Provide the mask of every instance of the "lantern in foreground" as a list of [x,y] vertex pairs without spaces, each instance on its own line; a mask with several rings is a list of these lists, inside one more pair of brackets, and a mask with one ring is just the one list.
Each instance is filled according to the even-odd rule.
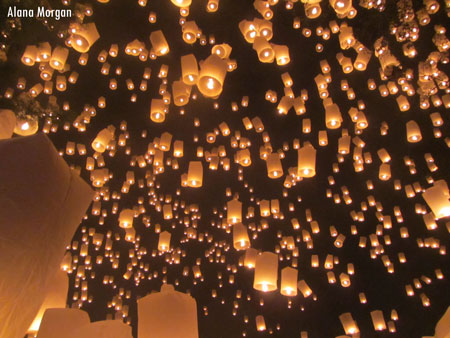
[[227,202],[227,223],[230,224],[234,224],[242,222],[242,204],[238,199],[234,199]]
[[344,313],[339,316],[339,318],[344,329],[346,334],[348,335],[352,335],[358,333],[359,333],[359,329],[351,314],[349,313]]
[[264,252],[259,255],[256,258],[254,276],[254,281],[253,285],[254,289],[265,292],[273,291],[277,289],[278,269],[278,255],[274,253],[270,252]]
[[53,286],[49,283],[59,268],[67,245],[71,239],[93,197],[93,190],[76,173],[69,168],[46,135],[40,133],[32,136],[16,138],[0,141],[0,157],[9,159],[0,163],[0,180],[2,184],[0,195],[0,231],[3,237],[2,252],[0,259],[0,293],[2,297],[2,306],[0,310],[0,337],[23,337],[36,315],[46,295]]
[[199,72],[198,71],[198,66],[197,61],[194,55],[192,54],[187,54],[189,55],[182,56],[181,59],[181,63],[182,81],[186,84],[188,85],[192,85],[197,84]]
[[163,284],[159,293],[152,293],[138,300],[138,338],[151,338],[155,337],[162,338],[182,337],[189,338],[198,338],[197,313],[197,305],[195,299],[189,295],[175,291],[173,285]]
[[58,308],[50,308],[45,311],[37,337],[41,338],[52,337],[70,337],[70,334],[79,328],[90,323],[89,316],[86,312],[78,309]]
[[279,153],[270,153],[268,157],[266,163],[267,165],[268,177],[274,179],[281,177],[283,174],[283,170],[280,158],[278,154]]

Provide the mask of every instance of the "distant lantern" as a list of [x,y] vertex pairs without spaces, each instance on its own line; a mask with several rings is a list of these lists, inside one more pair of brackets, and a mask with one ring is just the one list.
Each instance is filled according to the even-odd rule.
[[211,54],[215,54],[220,57],[220,58],[225,59],[229,58],[230,54],[231,54],[232,48],[231,46],[225,43],[224,44],[220,44],[214,45],[212,49]]
[[308,284],[303,280],[302,280],[297,283],[297,286],[299,290],[300,290],[305,298],[308,298],[313,293]]
[[69,53],[69,49],[62,47],[59,46],[55,47],[52,53],[50,60],[50,66],[55,69],[58,70],[63,70],[65,66]]
[[266,162],[267,166],[268,177],[274,179],[281,177],[283,174],[283,170],[280,158],[278,153],[270,153],[268,157]]
[[270,252],[263,252],[256,257],[255,269],[254,274],[254,281],[253,285],[254,289],[265,292],[273,291],[277,289],[278,271],[278,255],[274,253]]
[[290,267],[286,267],[281,270],[281,282],[280,293],[285,296],[294,297],[297,295],[297,285],[298,271],[295,269]]
[[198,188],[202,186],[203,178],[203,167],[201,162],[199,161],[190,161],[187,176],[187,184],[189,187]]
[[246,20],[243,20],[239,22],[239,28],[246,41],[249,43],[253,43],[255,39],[258,35],[258,30],[257,26],[254,22]]
[[297,169],[299,177],[311,177],[315,176],[316,172],[315,168],[316,164],[316,149],[310,144],[308,144],[298,150],[298,164]]
[[201,63],[200,68],[200,73],[198,83],[197,85],[199,90],[204,96],[209,97],[215,97],[219,96],[222,91],[223,86],[225,78],[227,71],[227,66],[226,62],[216,55],[214,53]]
[[411,143],[415,143],[421,141],[422,139],[422,137],[420,129],[418,124],[413,120],[409,121],[408,121],[406,125],[407,141]]
[[391,177],[391,171],[390,166],[388,163],[384,163],[380,165],[379,172],[379,179],[385,181],[389,180]]
[[374,310],[376,311],[371,311],[370,313],[372,320],[373,325],[375,330],[378,331],[382,331],[386,329],[386,324],[383,316],[383,312],[379,310]]
[[158,30],[156,31],[151,32],[150,36],[150,40],[152,47],[154,51],[157,56],[161,56],[166,55],[169,51],[169,46],[165,37],[162,31]]
[[97,30],[95,23],[88,23],[81,25],[75,24],[70,26],[69,31],[71,34],[70,38],[72,48],[81,53],[85,53],[89,51],[90,47],[98,40],[100,36]]
[[235,223],[233,226],[233,244],[235,249],[238,250],[245,250],[249,248],[250,246],[250,241],[248,236],[247,229],[242,223]]
[[208,2],[206,6],[207,12],[211,12],[209,13],[216,12],[218,10],[219,6],[219,0],[208,0]]

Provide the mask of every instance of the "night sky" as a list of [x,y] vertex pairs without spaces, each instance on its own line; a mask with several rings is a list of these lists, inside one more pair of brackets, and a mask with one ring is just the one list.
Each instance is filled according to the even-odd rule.
[[[112,233],[114,255],[120,252],[119,267],[114,270],[108,257],[104,257],[102,264],[96,264],[96,256],[105,254],[105,242],[96,250],[91,236],[87,236],[92,269],[86,269],[85,277],[91,302],[72,299],[81,289],[75,270],[86,262],[81,256],[69,276],[68,306],[82,307],[94,322],[122,314],[107,306],[122,288],[132,293],[130,299],[122,298],[129,311],[123,318],[133,327],[133,336],[138,337],[136,299],[161,288],[163,281],[175,285],[176,291],[189,292],[197,301],[199,336],[203,338],[248,337],[299,337],[303,330],[312,338],[327,338],[346,334],[338,316],[350,311],[363,337],[419,337],[434,334],[434,327],[450,303],[448,254],[450,218],[437,219],[437,230],[428,230],[418,209],[431,211],[418,190],[413,198],[406,197],[405,186],[414,184],[423,190],[432,186],[432,180],[449,180],[449,108],[443,104],[423,109],[419,108],[418,67],[438,47],[432,42],[435,24],[448,27],[448,8],[443,0],[428,25],[419,26],[419,39],[413,43],[418,54],[412,59],[402,53],[402,45],[389,30],[390,25],[399,23],[396,1],[388,0],[384,11],[364,8],[353,2],[358,14],[354,19],[339,19],[327,0],[321,1],[322,15],[316,19],[307,19],[302,1],[292,1],[293,9],[286,9],[290,1],[281,0],[273,7],[273,43],[288,46],[291,61],[287,66],[260,62],[250,43],[246,42],[238,27],[240,21],[261,18],[250,0],[221,0],[217,13],[207,13],[205,0],[193,0],[187,20],[194,20],[207,39],[213,34],[216,44],[227,43],[232,47],[230,58],[236,60],[238,69],[227,73],[222,92],[217,99],[205,98],[194,85],[189,103],[182,108],[170,103],[164,123],[153,123],[150,118],[150,100],[162,97],[158,92],[163,79],[157,77],[162,64],[168,66],[167,91],[181,75],[180,56],[193,53],[199,62],[211,54],[212,45],[188,44],[182,40],[179,9],[168,0],[151,0],[143,7],[135,0],[113,0],[105,4],[89,0],[94,15],[84,18],[84,23],[95,22],[100,37],[90,49],[87,66],[78,64],[79,53],[70,47],[67,78],[73,70],[80,74],[76,84],[68,84],[65,92],[52,91],[61,107],[66,100],[71,108],[51,123],[59,127],[48,135],[69,165],[81,168],[81,176],[90,183],[90,173],[86,168],[86,157],[95,155],[91,143],[99,132],[111,124],[116,127],[115,140],[127,132],[126,146],[117,146],[113,157],[108,150],[103,154],[105,166],[113,177],[98,191],[109,189],[110,197],[116,192],[120,199],[101,199],[101,208],[108,215],[101,220],[89,210],[72,240],[80,243],[89,228],[103,234]],[[38,65],[29,67],[19,62],[26,45],[49,41],[52,47],[64,46],[68,25],[74,18],[51,22],[55,27],[51,31],[32,18],[22,20],[21,40],[11,41],[7,62],[0,67],[0,93],[11,87],[17,96],[21,91],[16,87],[18,76],[27,78],[26,90],[41,81]],[[245,252],[234,250],[231,226],[226,224],[226,204],[237,193],[242,204],[243,224],[247,227],[252,249],[279,253],[278,290],[266,293],[253,289],[254,270],[239,265]],[[373,52],[376,39],[384,36],[392,53],[402,63],[387,80],[380,79],[380,61],[373,54],[366,70],[344,74],[335,55],[340,52],[354,61],[358,53],[353,49],[341,50],[337,33],[326,40],[316,34],[316,27],[327,28],[331,20],[352,26],[355,38]],[[173,140],[184,140],[184,156],[178,159],[179,169],[165,162],[164,173],[149,175],[154,170],[153,157],[149,155],[145,169],[132,164],[136,156],[144,155],[164,131],[173,134]],[[280,295],[281,268],[293,265],[292,251],[280,246],[281,235],[296,238],[298,280],[305,280],[314,293],[305,299],[300,290],[295,298]],[[297,166],[297,150],[292,147],[294,139],[312,144],[317,151],[315,177],[299,179],[290,189],[283,185],[289,169]],[[243,117],[262,119],[274,153],[282,150],[283,177],[268,179],[265,161],[260,158],[260,147],[264,145],[262,133],[244,129]],[[320,60],[328,60],[332,82],[328,84],[329,97],[339,106],[343,120],[340,129],[326,129],[325,110],[314,79],[321,71]],[[168,54],[145,62],[124,53],[126,44],[137,38],[150,50],[149,34],[161,28],[171,48]],[[281,73],[290,73],[295,98],[307,89],[306,113],[298,116],[292,107],[286,115],[277,113],[277,105],[285,93]],[[366,143],[361,152],[372,155],[372,163],[364,163],[361,173],[354,170],[354,142],[348,155],[337,155],[338,141],[345,129],[352,138],[358,136]],[[373,78],[377,86],[401,79],[407,69],[413,69],[414,79],[408,81],[417,92],[409,97],[397,83],[400,93],[382,98],[378,89],[368,91],[367,80]],[[136,207],[141,196],[146,211],[134,218],[135,243],[124,240],[125,230],[118,226],[119,210]],[[228,172],[219,163],[218,170],[210,170],[206,157],[197,158],[197,146],[209,152],[223,144],[231,165]],[[203,184],[201,188],[182,187],[180,177],[194,159],[203,163]],[[236,133],[250,141],[251,166],[243,167],[233,161],[236,151],[230,143]],[[381,310],[387,324],[394,308],[400,317],[395,323],[396,333],[374,331],[370,311]],[[171,252],[182,252],[180,264],[166,263],[170,253],[158,253],[158,228],[171,233]],[[359,135],[347,111],[361,102],[369,126]],[[389,152],[392,177],[386,181],[379,180],[380,160],[376,152],[383,147]],[[71,124],[87,104],[97,111],[82,133]],[[102,50],[109,51],[111,44],[119,44],[119,55],[105,60],[111,65],[109,75],[100,74],[103,64],[96,59]],[[260,217],[259,201],[278,199],[282,214]],[[137,252],[143,246],[148,251],[133,268],[133,278],[124,279],[131,249]],[[408,143],[406,136],[406,122],[416,120],[423,138],[419,143]],[[206,134],[218,130],[221,122],[227,122],[232,136],[224,136],[219,132],[214,143],[206,142]],[[339,278],[351,262],[354,266],[350,287],[342,288]],[[65,153],[68,140],[87,147],[87,155]],[[157,205],[163,206],[169,195],[172,199],[173,219],[165,220]],[[127,193],[120,193],[127,171],[134,171],[136,182]],[[378,232],[381,253],[373,260],[369,236]],[[343,247],[337,248],[329,231],[330,225],[346,237]],[[411,107],[408,111],[401,112],[395,98],[400,94],[406,95]],[[152,69],[146,92],[139,89],[145,66]],[[443,53],[437,68],[448,75],[448,51]],[[341,87],[341,80],[346,80],[357,96],[351,101]],[[417,243],[431,237],[439,241],[437,248],[421,247]],[[263,333],[256,330],[255,318],[263,314],[267,328]],[[439,112],[443,121],[442,126],[434,127],[429,114]],[[325,257],[330,254],[336,259],[333,270],[324,269]],[[328,146],[319,146],[318,133],[327,130]],[[320,233],[313,233],[306,210],[320,226]],[[199,261],[203,278],[194,278],[191,267]],[[277,103],[264,100],[268,89],[277,92]],[[431,154],[438,169],[431,172],[424,156]],[[187,227],[196,227],[197,239],[186,239]],[[352,220],[351,211],[364,212],[364,221]],[[394,268],[390,274],[381,259],[386,254]],[[303,229],[311,234],[313,246],[309,248],[303,237]],[[302,122],[310,118],[312,131],[302,132]],[[392,229],[383,228],[383,217],[391,216]],[[319,255],[319,268],[311,267],[311,255]],[[113,91],[108,88],[111,77],[117,79],[118,89]],[[106,98],[106,109],[98,108],[97,103],[100,95]],[[327,271],[333,271],[337,280],[333,285],[328,282]],[[415,163],[416,174],[404,162],[407,156]],[[72,0],[69,7],[57,2],[53,8],[74,8],[76,1]],[[114,276],[114,284],[103,285],[104,276]],[[400,238],[400,227],[407,227],[409,238]],[[387,134],[381,136],[380,127],[384,121],[389,127]],[[43,93],[36,99],[44,105],[50,96]],[[149,12],[156,12],[157,23],[148,22]],[[424,6],[422,1],[412,1],[416,12]],[[290,222],[296,217],[302,227],[295,230]],[[415,296],[408,296],[404,288],[413,285]],[[126,79],[134,81],[135,90],[126,89]],[[72,256],[79,256],[80,245],[69,250]],[[449,92],[448,85],[436,94],[441,98]],[[368,203],[371,194],[378,204],[380,210]],[[294,30],[293,21],[298,16],[302,27]],[[312,29],[311,38],[302,34],[302,28]],[[393,213],[396,206],[400,208],[403,221]],[[367,237],[367,247],[360,247],[360,237]],[[424,306],[420,294],[429,298],[430,306]],[[241,105],[243,96],[249,97],[248,108]],[[359,293],[365,293],[367,304],[360,303]],[[398,253],[404,253],[408,261],[400,263]],[[254,207],[254,217],[246,217],[249,207]],[[173,159],[172,150],[165,153],[164,160]],[[401,190],[394,189],[394,180],[401,182]],[[3,97],[1,103],[8,108],[11,102]],[[317,43],[323,44],[323,52],[316,52]],[[352,203],[345,204],[346,188]],[[118,213],[112,213],[113,203],[118,203]],[[373,181],[373,191],[367,188],[367,180]],[[183,276],[183,267],[189,267],[189,276]],[[238,111],[231,110],[232,101],[238,104]],[[436,269],[442,270],[443,279],[437,278]],[[126,131],[120,129],[121,121],[126,121]],[[129,101],[133,93],[137,95],[136,103]],[[189,211],[191,205],[198,205],[198,211]],[[62,129],[65,122],[70,123],[70,130]],[[117,67],[122,67],[122,75],[115,74]],[[420,281],[421,288],[414,287],[415,279]],[[235,300],[239,307],[232,315]],[[357,234],[352,234],[351,226],[356,226]],[[212,290],[217,290],[217,298],[212,298]],[[140,189],[138,180],[146,183]]]

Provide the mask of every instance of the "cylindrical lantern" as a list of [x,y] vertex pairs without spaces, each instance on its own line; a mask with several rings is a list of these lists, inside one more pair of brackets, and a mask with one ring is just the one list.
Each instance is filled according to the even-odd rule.
[[272,153],[270,154],[269,154],[266,162],[267,166],[268,177],[274,179],[281,177],[283,174],[283,170],[280,158],[278,153]]
[[254,277],[254,281],[253,285],[254,289],[265,292],[277,290],[278,268],[278,255],[274,253],[270,252],[264,252],[257,256],[255,266]]
[[222,91],[223,85],[227,71],[227,66],[226,62],[216,55],[214,53],[201,63],[200,68],[200,73],[198,83],[197,85],[199,90],[204,96],[209,97],[215,97],[219,96]]
[[169,46],[165,37],[162,31],[158,30],[156,31],[151,32],[150,36],[150,40],[154,53],[158,56],[166,55],[169,51]]
[[70,26],[69,31],[71,32],[70,41],[71,46],[77,51],[81,53],[85,53],[89,51],[90,47],[98,40],[100,36],[97,30],[95,23],[82,24],[84,25],[74,24]]
[[298,149],[298,164],[297,169],[299,177],[313,177],[316,173],[315,169],[316,155],[316,151],[314,147],[310,144]]
[[203,170],[202,163],[199,161],[190,161],[187,176],[187,184],[189,187],[198,188],[202,186],[203,176]]
[[415,143],[421,141],[422,137],[420,129],[418,124],[413,120],[409,121],[408,121],[406,125],[407,141],[411,143]]
[[280,293],[285,296],[293,297],[297,295],[297,286],[298,270],[295,269],[290,267],[286,267],[282,269],[281,274],[281,282]]
[[250,246],[250,241],[248,236],[247,229],[242,223],[235,223],[233,226],[233,244],[235,249],[238,250],[245,250],[249,248]]

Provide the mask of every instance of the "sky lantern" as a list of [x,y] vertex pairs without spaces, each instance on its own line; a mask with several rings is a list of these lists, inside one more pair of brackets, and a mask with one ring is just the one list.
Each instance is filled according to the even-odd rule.
[[171,0],[172,4],[173,4],[178,7],[182,8],[189,7],[191,4],[192,0]]
[[233,224],[233,244],[235,249],[238,250],[245,250],[249,248],[250,247],[250,243],[247,231],[247,228],[241,223],[237,223]]
[[298,149],[298,163],[297,165],[298,175],[302,177],[311,177],[315,176],[316,170],[315,171],[316,157],[316,151],[311,144],[308,144]]
[[169,51],[169,46],[167,41],[162,31],[163,30],[157,30],[150,33],[150,40],[152,47],[154,51],[157,56],[161,56],[166,55]]
[[69,37],[71,44],[72,48],[81,53],[88,52],[91,46],[98,40],[100,36],[97,30],[95,23],[89,23],[85,24],[78,25],[73,23],[69,29],[71,36]]
[[57,70],[63,70],[65,66],[69,53],[69,49],[62,47],[58,46],[54,48],[49,62],[51,67]]
[[197,85],[199,90],[204,96],[209,97],[215,97],[219,96],[222,91],[223,85],[225,78],[227,70],[226,63],[218,55],[212,54],[200,64],[200,72],[198,81]]
[[201,162],[199,161],[190,161],[189,163],[189,167],[187,175],[187,183],[189,187],[198,188],[202,186],[203,182],[203,167]]
[[254,280],[253,287],[257,290],[265,292],[273,291],[277,289],[278,271],[278,257],[275,253],[269,252],[263,252],[256,257],[254,276]]
[[423,191],[422,196],[426,202],[433,212],[437,219],[450,216],[450,205],[448,188],[446,189],[441,185],[435,185]]

